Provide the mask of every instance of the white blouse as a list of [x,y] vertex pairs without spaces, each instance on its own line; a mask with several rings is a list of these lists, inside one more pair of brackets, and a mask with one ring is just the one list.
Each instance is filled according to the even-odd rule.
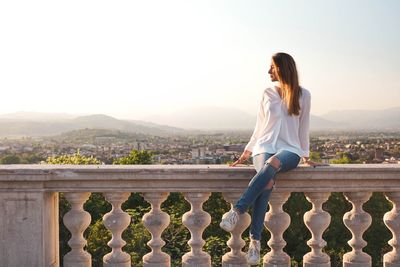
[[288,115],[288,111],[286,105],[279,95],[276,87],[264,89],[264,91],[257,116],[256,126],[248,144],[246,145],[245,150],[251,151],[253,156],[262,153],[267,153],[274,154],[281,150],[287,150],[296,154],[302,157],[309,157],[309,130],[310,118],[311,96],[310,92],[303,88],[300,98],[300,113],[298,116],[294,115]]

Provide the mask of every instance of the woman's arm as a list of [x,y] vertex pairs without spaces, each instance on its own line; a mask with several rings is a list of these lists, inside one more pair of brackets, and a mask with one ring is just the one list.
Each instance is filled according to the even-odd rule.
[[318,166],[329,166],[329,164],[322,163],[316,162],[310,160],[309,157],[303,157],[303,163],[308,165],[309,166],[314,167],[314,168]]

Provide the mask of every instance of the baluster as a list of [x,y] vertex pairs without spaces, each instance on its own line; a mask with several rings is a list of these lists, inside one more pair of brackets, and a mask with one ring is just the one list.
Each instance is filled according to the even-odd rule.
[[344,254],[343,259],[343,267],[364,267],[371,266],[371,257],[366,253],[361,250],[367,245],[367,242],[363,240],[362,235],[370,225],[372,220],[370,215],[363,210],[362,206],[371,196],[371,192],[348,192],[350,193],[343,193],[346,198],[353,206],[352,210],[344,214],[343,221],[347,228],[351,231],[352,235],[352,239],[347,243],[352,247],[352,251]]
[[209,197],[211,193],[189,192],[184,194],[185,199],[189,202],[191,206],[191,210],[183,215],[182,220],[183,224],[188,228],[191,234],[191,238],[188,242],[189,246],[191,247],[191,251],[185,254],[182,258],[182,266],[185,267],[195,266],[198,267],[211,267],[211,259],[210,255],[202,250],[203,245],[204,246],[205,242],[202,237],[202,234],[205,228],[210,224],[211,220],[211,216],[206,212],[202,210],[202,205]]
[[83,205],[87,200],[91,193],[89,192],[77,193],[79,192],[73,192],[69,193],[64,193],[65,197],[71,205],[71,210],[66,213],[63,218],[64,224],[71,234],[71,238],[68,242],[69,246],[71,247],[71,251],[64,256],[63,261],[65,267],[91,267],[91,256],[88,252],[83,250],[83,249],[87,243],[83,236],[83,233],[90,224],[91,218],[90,214],[83,209]]
[[399,249],[400,233],[400,192],[390,192],[385,194],[386,198],[391,202],[392,202],[393,206],[392,210],[386,213],[385,214],[383,219],[385,224],[389,229],[392,233],[393,237],[388,243],[393,247],[393,250],[385,254],[383,259],[384,263],[384,267],[400,267],[400,253]]
[[311,252],[307,253],[303,258],[303,267],[331,267],[330,258],[327,254],[322,252],[322,249],[328,244],[322,238],[323,233],[330,224],[330,214],[322,209],[322,204],[328,200],[330,193],[322,192],[314,192],[310,193],[305,193],[307,199],[312,205],[312,209],[304,214],[304,221],[307,227],[311,231],[312,237],[307,243],[311,248]]
[[121,235],[124,230],[129,226],[130,222],[130,216],[125,212],[121,208],[122,203],[126,201],[131,193],[127,192],[114,192],[112,193],[104,193],[106,200],[111,203],[112,207],[111,211],[103,216],[103,220],[105,227],[111,231],[112,235],[112,239],[108,242],[108,246],[112,247],[112,251],[103,257],[103,267],[131,267],[131,262],[130,255],[127,253],[122,251],[122,247],[127,243],[122,239]]
[[283,211],[282,206],[288,199],[291,193],[287,192],[278,192],[274,191],[276,192],[272,192],[269,202],[270,209],[266,215],[265,218],[264,224],[271,234],[271,237],[267,244],[268,244],[271,249],[271,251],[266,254],[263,259],[263,267],[290,267],[290,256],[282,250],[287,245],[283,238],[283,234],[290,224],[290,215]]
[[[247,213],[240,214],[237,224],[231,233],[231,238],[227,242],[227,244],[231,250],[222,257],[222,267],[243,267],[248,266],[245,254],[242,250],[246,245],[245,241],[241,237],[244,231],[249,227],[251,220],[251,216]],[[226,192],[228,193],[223,193],[224,199],[232,205],[241,197],[241,193],[237,192]]]
[[153,250],[149,253],[143,257],[143,267],[170,267],[170,256],[167,254],[161,251],[161,249],[165,244],[161,237],[161,234],[170,223],[170,219],[169,215],[161,210],[160,206],[162,202],[166,200],[168,193],[161,192],[163,193],[144,193],[143,195],[146,201],[148,201],[151,205],[151,211],[143,216],[142,220],[145,226],[151,234],[152,238],[147,244]]

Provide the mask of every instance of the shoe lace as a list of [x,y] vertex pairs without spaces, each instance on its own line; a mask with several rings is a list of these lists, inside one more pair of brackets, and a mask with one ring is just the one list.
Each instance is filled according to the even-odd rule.
[[229,223],[234,224],[236,223],[238,219],[238,214],[236,213],[238,212],[232,211],[231,216],[228,217],[228,219]]

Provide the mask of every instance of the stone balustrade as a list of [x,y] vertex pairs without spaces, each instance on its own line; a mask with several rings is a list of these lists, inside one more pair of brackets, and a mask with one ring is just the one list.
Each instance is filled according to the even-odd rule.
[[[125,242],[120,235],[129,225],[131,220],[128,214],[121,209],[121,204],[128,199],[130,192],[141,192],[146,200],[151,204],[151,211],[143,216],[143,222],[152,237],[148,244],[152,251],[143,257],[144,266],[159,267],[170,266],[170,256],[162,251],[165,242],[161,237],[163,231],[169,224],[169,215],[160,208],[161,203],[165,200],[170,192],[182,192],[185,198],[191,204],[191,210],[183,215],[182,224],[190,230],[191,237],[188,243],[190,250],[182,257],[182,266],[208,267],[212,265],[209,254],[202,249],[205,244],[202,234],[212,220],[220,220],[220,218],[212,218],[202,208],[203,203],[207,200],[212,192],[222,192],[226,202],[234,203],[255,173],[252,167],[243,167],[233,168],[213,165],[167,166],[152,165],[142,166],[105,166],[31,165],[2,165],[0,169],[0,266],[6,267],[23,266],[41,267],[59,266],[61,260],[65,266],[84,267],[91,266],[91,255],[85,251],[86,241],[82,234],[89,224],[91,216],[83,209],[83,205],[92,192],[102,192],[107,200],[112,206],[112,210],[103,217],[104,225],[112,232],[112,238],[107,245],[113,250],[103,258],[103,265],[113,267],[131,266],[130,257],[123,249]],[[392,250],[384,255],[384,267],[400,267],[400,165],[334,165],[329,167],[311,168],[302,166],[288,173],[278,174],[277,182],[270,200],[270,208],[265,217],[265,226],[272,236],[268,242],[270,250],[263,258],[263,266],[290,267],[290,257],[283,250],[286,244],[283,234],[290,224],[290,216],[281,208],[292,192],[304,192],[312,207],[304,216],[304,222],[313,237],[306,243],[312,250],[303,257],[304,266],[331,266],[329,256],[322,251],[326,244],[322,237],[323,232],[330,226],[330,214],[322,209],[322,205],[329,197],[331,192],[343,192],[345,197],[352,204],[352,209],[343,215],[343,222],[352,234],[352,238],[348,243],[352,250],[343,256],[343,266],[360,267],[371,267],[371,257],[362,250],[368,244],[361,237],[371,224],[371,216],[362,209],[363,205],[370,197],[372,192],[384,192],[386,197],[393,205],[392,210],[386,213],[382,219],[392,234],[392,239],[388,242]],[[222,257],[222,265],[226,267],[247,266],[244,256],[244,242],[241,236],[250,223],[250,216],[246,213],[241,216],[238,224],[227,243],[231,251]],[[58,192],[64,192],[66,199],[71,203],[71,209],[64,217],[64,223],[71,233],[71,238],[68,243],[72,250],[59,260],[58,235]]]

